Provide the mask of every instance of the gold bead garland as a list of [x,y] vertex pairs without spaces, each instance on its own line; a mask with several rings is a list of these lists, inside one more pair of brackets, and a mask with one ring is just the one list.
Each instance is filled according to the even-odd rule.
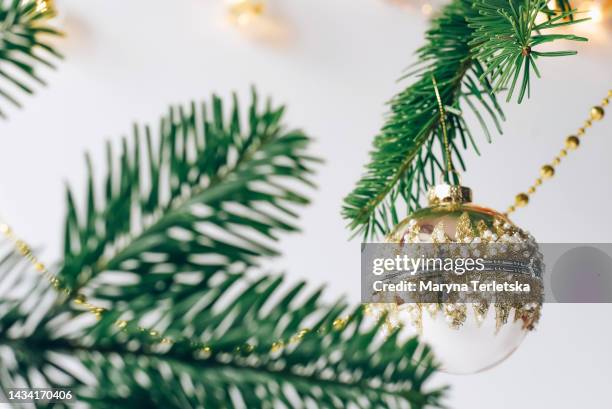
[[555,173],[555,168],[550,165],[544,165],[541,169],[541,174],[542,178],[547,179],[553,177]]
[[576,134],[568,136],[565,141],[565,148],[561,149],[558,155],[554,157],[550,164],[543,165],[540,169],[540,177],[536,179],[533,185],[529,187],[527,191],[520,193],[515,196],[514,204],[507,209],[505,216],[513,213],[517,208],[524,207],[529,203],[530,196],[536,192],[538,186],[542,184],[543,180],[552,178],[555,174],[555,167],[559,165],[563,157],[567,156],[568,152],[577,149],[580,145],[581,137],[585,135],[587,129],[591,127],[594,121],[599,121],[603,119],[605,115],[605,107],[609,104],[612,97],[612,90],[610,90],[605,98],[602,100],[600,105],[591,108],[589,118],[585,121],[583,126],[579,128]]
[[[0,220],[0,232],[13,243],[15,248],[21,256],[31,263],[35,270],[40,273],[63,298],[63,302],[72,302],[76,305],[84,308],[95,316],[97,320],[101,320],[108,310],[90,303],[84,294],[76,292],[65,284],[61,278],[50,272],[43,262],[36,257],[28,244],[15,235],[12,228],[6,223]],[[123,332],[131,332],[141,333],[148,336],[151,345],[162,344],[160,345],[188,344],[200,357],[208,358],[212,355],[214,347],[206,343],[196,342],[188,338],[176,340],[161,335],[158,331],[132,324],[128,320],[118,319],[114,324],[117,329]],[[312,331],[308,328],[303,328],[289,338],[287,342],[281,339],[273,342],[269,350],[273,353],[279,352],[288,346],[300,343],[305,336]],[[334,320],[331,326],[333,330],[342,331],[351,317],[342,317]],[[235,348],[233,352],[237,354],[248,354],[254,351],[256,346],[246,343],[243,345]],[[324,335],[328,329],[321,327],[317,332]]]

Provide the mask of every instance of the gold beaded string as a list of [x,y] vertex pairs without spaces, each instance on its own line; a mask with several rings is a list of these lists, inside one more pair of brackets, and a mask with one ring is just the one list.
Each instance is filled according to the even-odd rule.
[[609,90],[607,96],[602,100],[601,104],[592,108],[590,112],[589,119],[586,120],[581,128],[579,128],[575,135],[568,136],[565,141],[565,148],[561,149],[558,155],[553,159],[551,163],[543,165],[540,170],[540,177],[537,178],[532,186],[525,192],[520,193],[515,196],[515,203],[509,207],[504,215],[508,215],[514,212],[518,208],[524,207],[529,203],[530,197],[535,193],[537,189],[544,181],[553,177],[555,173],[556,167],[560,164],[563,157],[567,156],[568,152],[577,149],[580,145],[581,139],[585,134],[588,128],[592,126],[593,122],[601,120],[605,117],[605,112],[604,108],[609,104],[612,97],[612,90]]
[[87,297],[81,293],[76,293],[58,277],[49,270],[46,266],[34,253],[29,245],[23,240],[16,236],[12,228],[6,223],[0,220],[0,231],[7,239],[11,241],[19,254],[29,262],[31,263],[35,270],[43,276],[61,296],[65,298],[65,301],[72,298],[72,301],[76,304],[86,308],[99,319],[101,319],[106,310],[88,302]]
[[[76,292],[63,282],[63,280],[51,272],[41,260],[35,255],[30,246],[16,235],[11,227],[0,219],[0,231],[6,238],[12,242],[17,252],[31,264],[37,272],[41,274],[62,297],[64,302],[70,301],[91,313],[99,320],[110,311],[89,302],[86,296],[82,293]],[[187,344],[197,352],[202,357],[207,358],[212,355],[213,349],[211,345],[186,338],[177,340],[161,335],[158,331],[133,324],[126,320],[117,320],[114,324],[117,329],[124,332],[132,331],[146,335],[152,345],[158,344],[171,345],[179,343]],[[303,328],[290,337],[287,342],[281,339],[273,342],[269,351],[273,353],[283,350],[286,346],[298,344],[311,330],[307,328]],[[331,325],[334,330],[339,331],[345,327],[351,317],[336,318]],[[250,353],[255,349],[254,345],[246,343],[236,348],[233,352],[239,354]],[[320,335],[326,333],[327,329],[322,327],[317,331]]]

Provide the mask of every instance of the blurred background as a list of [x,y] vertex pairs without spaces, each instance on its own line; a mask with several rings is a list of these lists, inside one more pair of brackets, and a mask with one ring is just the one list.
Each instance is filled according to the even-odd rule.
[[[423,43],[429,17],[443,2],[364,0],[268,0],[264,18],[257,21],[228,19],[228,4],[222,0],[105,0],[55,0],[59,15],[56,24],[68,34],[58,45],[66,57],[56,72],[43,72],[49,86],[25,101],[25,110],[9,112],[11,120],[0,123],[0,212],[26,240],[42,248],[48,261],[60,256],[65,184],[84,186],[84,152],[89,150],[101,175],[104,142],[129,134],[133,122],[156,124],[169,105],[202,100],[214,91],[225,97],[235,90],[246,100],[251,85],[288,107],[287,124],[303,129],[317,140],[313,153],[325,159],[318,173],[319,189],[312,193],[314,203],[302,213],[303,234],[282,237],[283,257],[270,263],[270,271],[285,271],[292,280],[307,279],[314,287],[326,282],[330,299],[343,295],[358,303],[360,279],[359,239],[351,239],[340,214],[342,198],[352,189],[367,160],[372,138],[380,127],[388,99],[407,84],[395,81],[414,60],[413,52]],[[537,176],[541,165],[552,159],[566,137],[580,126],[592,105],[598,104],[612,86],[612,23],[597,19],[573,30],[590,38],[590,43],[563,44],[579,51],[578,56],[541,61],[542,79],[534,82],[531,98],[520,105],[505,104],[504,135],[495,135],[492,145],[477,131],[482,157],[469,152],[464,183],[474,189],[475,201],[503,211]],[[601,408],[610,406],[612,377],[612,305],[546,305],[540,326],[506,362],[489,371],[472,376],[437,375],[435,381],[453,386],[447,403],[454,408]],[[541,242],[612,242],[612,118],[608,117],[589,130],[579,150],[565,159],[554,178],[540,189],[527,208],[518,210],[513,219]]]

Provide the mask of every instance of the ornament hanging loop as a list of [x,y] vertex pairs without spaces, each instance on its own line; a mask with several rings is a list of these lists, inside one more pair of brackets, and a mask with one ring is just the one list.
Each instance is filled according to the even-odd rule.
[[450,148],[448,137],[448,132],[446,124],[446,114],[434,73],[432,76],[432,81],[434,88],[437,103],[440,117],[439,118],[440,126],[442,130],[446,166],[445,179],[447,183],[452,184],[450,175],[455,174],[454,183],[455,184],[461,185],[461,176],[458,171],[454,168]]
[[448,171],[449,176],[448,178],[450,184],[450,175],[453,174],[455,175],[455,185],[462,186],[462,176],[460,172],[458,171],[453,167],[451,167]]

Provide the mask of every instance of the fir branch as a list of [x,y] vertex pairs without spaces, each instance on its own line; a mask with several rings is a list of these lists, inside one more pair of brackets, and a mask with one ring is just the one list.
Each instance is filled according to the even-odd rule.
[[[73,288],[78,288],[105,271],[124,271],[136,275],[140,280],[125,292],[140,295],[145,284],[152,293],[164,294],[176,273],[201,269],[206,272],[239,271],[257,265],[258,257],[278,255],[274,243],[279,233],[296,231],[294,207],[309,203],[297,185],[312,186],[310,165],[317,161],[305,153],[308,139],[300,130],[286,130],[282,123],[284,107],[274,108],[269,102],[262,110],[254,93],[244,127],[236,97],[227,120],[221,99],[213,97],[212,102],[197,109],[194,103],[187,109],[173,109],[160,121],[159,138],[154,139],[150,127],[135,127],[131,144],[124,138],[119,159],[115,159],[111,146],[107,147],[107,174],[98,190],[88,159],[86,204],[78,209],[71,189],[67,194],[68,209],[65,227],[65,256],[60,275]],[[121,296],[99,293],[108,300]],[[103,190],[104,198],[97,194]],[[186,291],[193,286],[184,285]]]
[[[380,337],[382,322],[369,324],[362,308],[350,310],[343,299],[331,304],[322,302],[322,289],[307,293],[305,282],[283,288],[283,276],[252,274],[261,256],[277,254],[272,243],[278,233],[296,230],[290,207],[308,202],[294,184],[311,184],[309,164],[315,160],[304,151],[309,139],[299,131],[286,131],[281,122],[283,109],[267,106],[260,112],[254,93],[246,129],[242,127],[236,98],[227,122],[220,98],[213,98],[212,109],[174,110],[161,121],[158,144],[145,127],[146,142],[140,141],[137,130],[131,145],[125,140],[117,169],[110,149],[103,201],[98,197],[90,161],[85,205],[79,211],[72,193],[68,193],[65,257],[60,273],[61,281],[88,295],[89,302],[110,306],[97,321],[76,302],[63,302],[40,281],[28,279],[12,253],[0,262],[0,388],[53,386],[74,388],[80,401],[94,407],[132,408],[136,405],[154,408],[217,407],[301,407],[314,404],[318,407],[420,407],[439,406],[443,390],[428,390],[424,385],[436,369],[429,350],[415,339],[399,341],[397,332],[388,338]],[[176,342],[161,343],[162,336]]]
[[[298,301],[303,284],[292,288],[265,313],[270,297],[279,292],[275,285],[273,291],[261,291],[262,284],[278,283],[278,278],[263,275],[256,281],[239,280],[252,293],[239,296],[227,306],[216,295],[231,291],[223,280],[202,289],[202,298],[215,300],[203,308],[203,320],[193,320],[197,330],[183,321],[182,333],[212,346],[209,354],[194,350],[189,338],[171,345],[153,344],[150,332],[120,330],[115,324],[116,315],[109,311],[100,321],[87,321],[77,309],[53,303],[53,292],[38,281],[34,286],[43,288],[38,291],[19,291],[9,282],[17,270],[21,279],[25,277],[22,258],[12,254],[0,261],[0,295],[10,295],[11,301],[0,299],[0,388],[3,393],[14,387],[67,387],[74,390],[79,402],[98,408],[124,408],[141,407],[169,409],[191,407],[302,407],[309,405],[324,408],[348,407],[375,408],[402,407],[421,408],[439,406],[443,389],[427,389],[425,384],[435,370],[429,350],[414,339],[399,341],[397,332],[386,338],[377,337],[384,322],[367,324],[362,308],[354,310],[345,325],[339,326],[333,323],[346,314],[344,301],[328,306],[320,302],[320,291],[302,301]],[[221,323],[217,317],[234,315],[236,308],[243,313],[228,326]],[[294,343],[295,330],[308,324],[311,330]],[[273,340],[282,340],[287,346],[278,350],[270,347]],[[52,296],[41,298],[51,302],[40,302],[42,293]]]
[[[45,81],[39,76],[37,66],[41,65],[52,69],[56,68],[53,61],[62,57],[51,44],[46,42],[45,37],[61,36],[61,33],[47,24],[47,20],[53,15],[51,9],[39,10],[34,0],[0,0],[0,102],[6,102],[17,107],[21,107],[19,100],[13,95],[17,92],[29,94],[34,94],[33,82],[45,86]],[[0,108],[0,117],[6,118],[5,112]]]
[[[391,111],[381,131],[374,139],[370,162],[366,167],[366,172],[353,191],[346,197],[342,212],[344,218],[348,219],[350,229],[370,239],[386,234],[400,219],[400,213],[413,211],[420,206],[421,194],[445,173],[444,156],[440,118],[431,77],[437,78],[442,101],[445,106],[445,119],[453,161],[465,168],[461,154],[462,149],[477,148],[472,132],[463,116],[463,110],[469,108],[475,115],[489,141],[492,137],[489,128],[491,123],[501,132],[500,122],[505,118],[496,98],[500,92],[509,89],[507,99],[510,100],[517,88],[519,103],[528,94],[533,73],[540,76],[535,63],[538,57],[572,55],[574,51],[544,52],[536,49],[539,45],[556,40],[586,41],[586,39],[572,35],[542,33],[560,26],[581,21],[566,22],[566,19],[574,14],[573,10],[562,12],[542,23],[536,23],[535,16],[548,10],[545,0],[453,0],[433,22],[426,34],[427,44],[417,51],[418,64],[415,70],[403,77],[416,76],[415,81],[390,101]],[[400,209],[399,198],[405,207]]]

